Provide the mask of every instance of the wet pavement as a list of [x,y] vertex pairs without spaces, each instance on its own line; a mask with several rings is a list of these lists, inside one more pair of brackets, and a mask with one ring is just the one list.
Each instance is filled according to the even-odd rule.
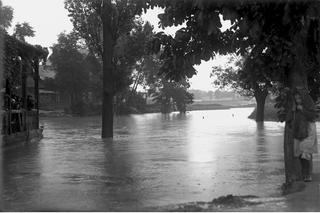
[[43,139],[39,142],[5,150],[3,156],[4,210],[9,211],[137,211],[160,206],[197,201],[210,201],[214,198],[230,194],[239,195],[253,195],[261,197],[277,197],[281,195],[280,187],[284,180],[283,145],[283,124],[273,122],[257,123],[246,118],[254,108],[241,108],[226,110],[198,111],[189,112],[185,115],[174,113],[169,115],[151,114],[124,116],[115,118],[115,136],[113,140],[100,140],[100,117],[74,118],[42,118],[41,123],[45,127]]

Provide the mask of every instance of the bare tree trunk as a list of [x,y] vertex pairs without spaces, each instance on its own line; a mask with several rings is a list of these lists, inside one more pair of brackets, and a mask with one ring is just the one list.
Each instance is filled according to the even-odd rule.
[[112,26],[111,11],[112,9],[111,0],[103,0],[102,16],[103,30],[103,58],[102,56],[103,62],[103,89],[102,120],[102,138],[113,138],[113,87],[112,89],[113,78],[112,74],[113,68],[112,66],[113,50]]
[[[298,157],[294,156],[294,141],[292,124],[292,120],[287,120],[285,124],[284,148],[285,168],[286,179],[286,183],[289,184],[301,179],[301,166]],[[301,41],[303,39],[299,38],[297,42],[297,46],[295,47],[296,59],[291,69],[288,77],[288,81],[291,92],[298,88],[303,88],[308,89],[307,78],[307,73],[305,68],[303,64],[303,60],[306,54],[306,49]],[[290,112],[292,111],[292,104],[289,104],[287,111]]]
[[259,122],[263,122],[264,120],[264,113],[266,97],[267,97],[268,93],[267,91],[259,91],[255,92],[255,97],[257,105],[256,114],[256,121]]
[[286,183],[291,183],[297,180],[301,179],[301,167],[300,162],[298,158],[294,156],[294,152],[293,133],[291,125],[288,121],[285,125],[284,144],[284,149],[285,167],[285,171]]

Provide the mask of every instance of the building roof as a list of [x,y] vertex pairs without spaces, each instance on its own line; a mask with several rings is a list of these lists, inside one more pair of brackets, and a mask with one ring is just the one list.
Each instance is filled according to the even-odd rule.
[[56,73],[55,72],[52,66],[50,61],[48,60],[46,64],[47,65],[40,65],[39,68],[39,75],[42,80],[46,78],[55,78]]

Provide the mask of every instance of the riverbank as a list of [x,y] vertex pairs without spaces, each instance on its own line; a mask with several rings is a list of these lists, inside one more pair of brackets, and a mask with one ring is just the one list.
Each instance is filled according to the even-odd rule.
[[[216,100],[212,101],[203,101],[195,102],[189,105],[187,105],[187,111],[192,111],[213,110],[222,110],[234,108],[239,108],[254,107],[257,105],[255,104],[250,101],[220,100]],[[79,115],[66,112],[63,110],[40,110],[40,116],[43,117],[72,117],[70,116],[78,117]],[[134,109],[129,110],[124,113],[121,113],[121,115],[137,114],[156,113],[160,113],[160,106],[156,105],[152,104],[154,105],[147,105],[143,112],[139,112],[138,110]],[[96,110],[91,112],[84,115],[82,116],[97,116],[101,114],[99,110]]]

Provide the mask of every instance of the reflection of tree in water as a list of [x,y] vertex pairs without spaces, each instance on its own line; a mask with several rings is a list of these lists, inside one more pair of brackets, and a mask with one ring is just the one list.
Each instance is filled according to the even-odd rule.
[[256,148],[256,152],[258,163],[260,163],[264,162],[266,157],[267,157],[267,145],[266,134],[265,130],[266,131],[265,127],[264,122],[257,122],[257,129]]

